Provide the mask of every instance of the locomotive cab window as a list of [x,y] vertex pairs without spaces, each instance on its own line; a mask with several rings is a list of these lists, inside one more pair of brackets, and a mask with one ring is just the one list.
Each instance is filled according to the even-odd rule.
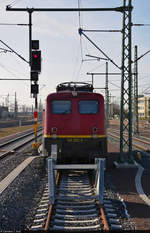
[[71,101],[65,100],[53,100],[51,103],[52,109],[52,113],[55,114],[70,114],[71,112]]
[[84,114],[94,114],[98,113],[98,101],[96,100],[81,100],[83,101],[79,101],[79,113]]

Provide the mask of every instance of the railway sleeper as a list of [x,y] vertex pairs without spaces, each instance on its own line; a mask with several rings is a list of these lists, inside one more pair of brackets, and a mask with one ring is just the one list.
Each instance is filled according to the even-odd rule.
[[74,226],[71,227],[63,226],[54,225],[53,230],[69,231],[74,231],[72,230],[79,231],[96,231],[101,230],[100,226],[99,225],[97,226],[98,225],[94,226],[89,226],[91,227],[87,226],[81,226],[83,227],[79,226],[80,227]]
[[66,215],[66,214],[75,216],[81,214],[79,215],[84,215],[84,216],[98,212],[96,210],[96,208],[90,209],[91,210],[84,209],[86,210],[81,209],[83,210],[80,209],[76,210],[72,209],[68,208],[70,209],[66,208],[68,209],[56,209],[56,213],[60,213]]
[[[102,229],[102,223],[100,219],[100,212],[97,205],[96,201],[101,204],[103,203],[104,181],[104,159],[95,159],[95,165],[85,164],[84,165],[75,164],[70,167],[70,165],[56,165],[56,161],[55,161],[50,158],[48,161],[48,177],[49,193],[50,203],[54,205],[49,229],[51,230],[68,231],[98,231]],[[90,169],[95,177],[95,186],[93,186],[89,177],[89,171]],[[55,170],[60,171],[61,175],[57,187],[56,184]]]
[[[43,227],[45,217],[48,213],[47,204],[45,201],[49,198],[49,204],[53,205],[53,209],[51,213],[51,218],[49,228],[49,230],[70,231],[100,231],[103,225],[100,219],[100,213],[98,204],[103,205],[104,182],[104,159],[95,159],[95,165],[91,164],[72,165],[70,170],[70,165],[57,165],[55,160],[48,158],[48,191],[46,187],[43,197],[44,202],[40,202],[40,207],[37,211],[38,216],[37,216],[31,229],[39,230]],[[89,178],[89,170],[95,177],[95,185],[92,184]],[[57,186],[56,181],[56,171],[60,171],[60,178]],[[46,214],[45,216],[44,211]]]
[[89,205],[88,203],[88,205],[84,203],[83,205],[77,205],[71,204],[69,205],[65,203],[63,204],[56,204],[57,208],[62,209],[60,208],[64,209],[65,207],[65,209],[69,208],[78,209],[87,209],[85,208],[90,209],[91,209],[95,207],[95,205]]

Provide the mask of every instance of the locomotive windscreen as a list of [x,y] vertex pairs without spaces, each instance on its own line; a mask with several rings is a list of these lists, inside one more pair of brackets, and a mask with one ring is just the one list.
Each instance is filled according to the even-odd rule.
[[67,100],[54,100],[51,102],[52,108],[52,113],[55,114],[67,114],[71,113],[71,101]]
[[81,100],[83,101],[79,101],[79,113],[82,114],[94,114],[98,113],[98,101],[96,100]]

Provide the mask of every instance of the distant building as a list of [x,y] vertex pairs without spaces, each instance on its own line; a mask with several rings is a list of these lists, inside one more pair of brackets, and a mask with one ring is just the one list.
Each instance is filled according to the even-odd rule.
[[0,106],[0,118],[8,118],[9,114],[8,109],[8,107]]
[[144,119],[150,119],[150,97],[145,97],[141,96],[143,97],[138,97],[138,114],[139,118]]

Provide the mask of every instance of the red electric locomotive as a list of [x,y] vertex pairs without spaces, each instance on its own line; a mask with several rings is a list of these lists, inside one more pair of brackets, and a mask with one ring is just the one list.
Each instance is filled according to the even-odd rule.
[[56,93],[49,94],[46,101],[46,107],[44,115],[44,150],[48,156],[51,154],[51,145],[57,145],[57,161],[63,163],[75,163],[79,162],[84,163],[92,163],[95,157],[104,157],[107,151],[107,141],[105,125],[104,99],[102,95],[97,93],[93,93],[93,86],[89,84],[85,83],[73,82],[58,84]]

